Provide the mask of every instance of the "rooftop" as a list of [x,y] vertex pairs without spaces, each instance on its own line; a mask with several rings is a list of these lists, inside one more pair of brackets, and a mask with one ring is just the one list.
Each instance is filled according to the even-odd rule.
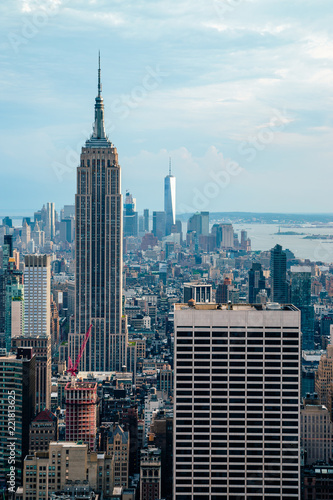
[[292,273],[311,273],[312,270],[310,266],[306,266],[296,265],[295,266],[291,266],[291,269],[290,269]]
[[208,311],[219,310],[242,311],[299,311],[294,305],[290,304],[266,303],[268,304],[232,304],[200,303],[196,303],[190,300],[188,304],[184,304],[178,303],[174,304],[175,310],[184,310],[188,309]]
[[57,418],[50,410],[46,409],[42,411],[34,418],[33,422],[40,421],[53,421],[57,420]]

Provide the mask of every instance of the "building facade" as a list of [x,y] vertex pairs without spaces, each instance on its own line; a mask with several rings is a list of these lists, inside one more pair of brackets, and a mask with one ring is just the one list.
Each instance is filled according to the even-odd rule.
[[290,283],[290,302],[298,308],[301,312],[302,350],[314,350],[314,308],[311,302],[311,267],[305,266],[292,266],[290,276],[291,276]]
[[24,305],[24,335],[28,337],[38,335],[50,336],[51,308],[51,257],[48,255],[25,255],[24,283],[24,294],[25,298]]
[[283,304],[288,303],[288,285],[287,281],[286,272],[287,260],[286,253],[282,251],[282,247],[280,245],[276,245],[271,251],[270,267],[271,277],[271,301]]
[[318,398],[321,404],[329,408],[333,405],[331,403],[329,400],[330,387],[333,380],[333,345],[327,345],[327,352],[321,355],[317,371],[315,373],[315,391],[318,395]]
[[[15,467],[15,485],[18,486],[22,484],[22,479],[23,461],[29,450],[29,425],[34,415],[35,407],[35,357],[32,352],[32,349],[20,349],[16,355],[12,354],[4,356],[0,356],[0,378],[1,382],[0,387],[0,491],[4,491],[8,488],[9,474],[11,465]],[[8,462],[12,456],[13,462]]]
[[37,335],[32,337],[24,337],[26,336],[14,337],[12,340],[12,346],[14,350],[26,347],[32,348],[35,355],[35,403],[36,401],[35,413],[37,414],[46,409],[51,409],[51,336]]
[[197,235],[201,235],[208,236],[209,232],[209,212],[200,212],[193,214],[189,219],[187,223],[187,233],[195,232]]
[[212,286],[211,284],[196,282],[198,283],[184,283],[183,288],[183,298],[186,303],[191,299],[198,303],[208,303],[212,301]]
[[124,205],[124,237],[131,236],[138,237],[138,213],[136,210],[136,201],[133,197],[131,193],[127,192]]
[[149,209],[144,209],[143,214],[144,223],[143,226],[144,232],[149,232]]
[[[112,459],[104,453],[98,453],[90,452],[87,445],[73,442],[51,442],[49,446],[48,452],[36,452],[26,457],[24,463],[23,500],[46,500],[49,498],[58,498],[63,500],[69,498],[92,499],[97,497],[95,495],[91,496],[80,495],[80,491],[84,485],[90,487],[95,493],[104,494],[104,498],[111,497],[113,489],[112,475],[113,463]],[[62,492],[59,497],[51,496],[54,492]],[[66,488],[70,489],[66,492]]]
[[148,446],[148,448],[141,450],[140,471],[140,500],[159,500],[161,497],[161,451],[159,448],[152,446]]
[[55,236],[55,206],[53,202],[48,202],[46,208],[46,220],[45,231],[46,239],[49,241],[53,241]]
[[120,487],[127,488],[128,486],[129,459],[130,443],[129,432],[123,430],[123,428],[119,425],[115,425],[109,430],[107,441],[107,454],[114,459],[114,472],[113,479],[114,487]]
[[43,410],[34,418],[30,425],[29,432],[29,453],[30,455],[37,451],[48,451],[50,442],[58,440],[58,434],[57,417],[49,410]]
[[65,388],[66,402],[66,441],[72,441],[76,442],[81,441],[89,446],[89,449],[93,451],[95,449],[97,424],[97,406],[98,402],[97,391],[97,382],[80,381],[73,378],[71,382],[68,382]]
[[258,303],[257,296],[261,290],[265,290],[266,286],[265,278],[263,273],[261,264],[254,262],[251,268],[248,273],[249,279],[249,304]]
[[166,223],[165,234],[166,236],[170,235],[172,231],[172,227],[176,224],[176,179],[171,173],[171,164],[169,170],[169,175],[165,177],[164,182],[164,209],[166,216]]
[[222,499],[263,499],[300,498],[300,444],[299,440],[300,392],[300,312],[293,306],[277,306],[272,310],[261,306],[202,304],[195,305],[175,304],[175,350],[174,354],[175,376],[174,409],[174,500],[190,500],[199,498]]
[[332,459],[333,439],[333,424],[331,421],[329,412],[327,408],[319,402],[317,394],[308,394],[304,399],[300,415],[301,419],[300,421],[301,447],[304,454],[304,461],[308,466],[320,461],[328,464]]
[[4,274],[5,284],[5,342],[7,351],[10,351],[11,344],[11,340],[18,335],[22,335],[24,330],[24,293],[23,276],[21,271],[17,270],[14,257],[9,257],[7,267]]
[[164,211],[154,211],[153,214],[153,235],[160,240],[165,236],[166,226],[166,215]]
[[88,328],[92,323],[92,331],[81,360],[80,369],[91,371],[118,371],[126,362],[127,332],[122,330],[122,214],[121,171],[119,166],[117,149],[106,136],[104,124],[104,105],[101,93],[100,70],[99,68],[98,93],[95,103],[95,121],[93,133],[82,149],[79,166],[77,170],[77,192],[75,200],[76,213],[75,240],[76,263],[75,280],[75,331],[70,335],[69,348],[71,359],[75,360]]

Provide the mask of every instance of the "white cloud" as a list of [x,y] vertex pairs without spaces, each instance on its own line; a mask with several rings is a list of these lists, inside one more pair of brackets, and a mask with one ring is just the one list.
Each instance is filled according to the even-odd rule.
[[[36,182],[45,183],[51,178],[44,172],[38,177],[38,171],[55,158],[66,157],[67,147],[75,149],[83,140],[81,130],[90,130],[96,85],[96,62],[98,48],[102,51],[102,71],[106,118],[115,126],[110,136],[121,145],[120,157],[124,180],[136,195],[139,207],[147,197],[147,178],[152,179],[157,195],[151,195],[151,207],[159,205],[162,197],[162,180],[168,164],[169,149],[173,152],[179,173],[176,178],[182,194],[189,205],[193,202],[193,190],[202,184],[209,168],[219,169],[224,157],[237,157],[238,145],[268,128],[275,110],[282,110],[286,117],[283,131],[274,130],[274,139],[251,165],[251,172],[279,169],[275,159],[279,154],[284,165],[302,178],[304,185],[311,189],[314,181],[303,174],[312,170],[308,159],[317,157],[320,164],[317,174],[331,172],[330,145],[332,141],[330,104],[332,100],[333,72],[331,65],[333,50],[331,0],[306,1],[267,0],[224,2],[233,8],[222,11],[215,8],[223,3],[201,0],[171,0],[164,2],[149,0],[88,0],[21,0],[0,4],[0,23],[7,45],[1,44],[1,103],[4,117],[1,125],[2,164],[23,176],[30,169]],[[209,202],[214,209],[227,209],[240,198],[250,208],[263,185],[245,174],[236,178],[222,194]],[[142,85],[146,67],[159,65],[168,75],[123,117],[110,104]],[[40,12],[56,13],[30,37],[24,37],[24,27],[27,22],[33,23]],[[16,53],[8,43],[8,33],[24,38]],[[302,203],[302,193],[295,190],[290,203]],[[19,129],[22,151],[13,146]],[[314,196],[311,201],[315,210],[317,202]]]

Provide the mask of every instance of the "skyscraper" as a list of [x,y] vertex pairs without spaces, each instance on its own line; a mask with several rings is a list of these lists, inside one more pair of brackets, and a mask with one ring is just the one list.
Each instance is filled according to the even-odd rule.
[[37,220],[34,227],[34,229],[31,234],[31,238],[32,238],[37,248],[43,247],[45,243],[45,232],[40,230],[40,228]]
[[282,247],[277,244],[271,251],[270,267],[271,277],[271,298],[273,302],[277,302],[283,304],[288,303],[288,285],[286,275],[286,266],[287,260],[286,253],[282,251]]
[[9,352],[12,334],[22,334],[23,322],[23,308],[24,300],[23,273],[17,269],[15,258],[13,256],[13,246],[12,235],[4,235],[3,256],[3,267],[0,271],[0,346],[6,348]]
[[29,243],[31,238],[31,229],[29,225],[28,225],[26,221],[25,220],[22,227],[21,236],[22,248],[27,249]]
[[1,382],[0,387],[0,492],[4,491],[4,488],[9,486],[10,474],[11,467],[10,456],[15,459],[12,465],[15,465],[16,486],[20,485],[22,481],[22,471],[23,461],[29,450],[29,426],[35,411],[35,358],[32,349],[19,349],[17,355],[9,354],[4,356],[0,356],[0,378]]
[[96,438],[97,418],[97,382],[71,380],[73,381],[68,383],[65,388],[66,400],[66,441],[82,441],[86,444],[88,444],[90,449],[94,451]]
[[7,216],[3,218],[2,223],[3,225],[11,228],[12,226],[13,228],[12,223],[12,219],[9,217]]
[[37,335],[50,336],[51,304],[50,306],[51,294],[51,258],[47,255],[25,255],[24,285],[24,294],[25,298],[24,307],[24,336],[30,336]]
[[293,306],[280,306],[276,304],[269,306],[196,304],[175,304],[175,343],[174,364],[175,368],[174,415],[174,500],[220,499],[300,499],[299,389],[300,385],[300,312]]
[[254,262],[251,268],[248,273],[249,279],[249,303],[252,304],[257,302],[257,294],[266,287],[264,273],[263,275],[262,267],[260,263]]
[[222,239],[221,246],[222,248],[231,249],[234,247],[234,233],[232,224],[221,224],[222,232]]
[[101,93],[100,64],[98,74],[98,94],[95,101],[95,121],[92,135],[86,142],[82,150],[77,175],[77,192],[75,200],[75,256],[76,260],[75,283],[75,331],[69,335],[69,351],[74,363],[90,323],[93,325],[90,337],[81,360],[81,369],[91,371],[107,371],[120,370],[126,363],[127,332],[122,330],[122,213],[121,174],[117,150],[106,135],[104,124],[104,105]]
[[170,158],[169,171],[169,175],[165,177],[164,182],[164,210],[166,214],[166,225],[165,234],[166,236],[170,235],[172,231],[172,227],[176,222],[176,179],[171,173],[171,160]]
[[144,209],[143,215],[144,221],[144,230],[145,232],[149,232],[149,209]]
[[166,219],[166,215],[164,211],[154,211],[153,214],[153,232],[154,236],[161,240],[165,235]]
[[209,233],[209,212],[197,212],[190,217],[187,223],[187,233],[194,232],[196,232],[198,236],[199,235],[203,235],[207,236]]
[[314,308],[311,304],[311,267],[305,266],[292,266],[290,276],[291,276],[290,287],[290,302],[301,310],[301,315],[302,345],[302,349],[306,350],[310,350],[314,349]]
[[133,197],[131,193],[127,192],[124,205],[124,236],[138,236],[138,214],[136,210],[136,201]]
[[216,248],[233,249],[234,247],[234,232],[232,224],[226,224],[222,223],[220,224],[214,224],[212,228],[212,232],[216,239]]
[[46,212],[46,221],[45,232],[47,240],[51,240],[53,241],[55,234],[55,207],[53,202],[49,202],[47,203]]
[[5,277],[5,342],[7,351],[10,351],[12,337],[16,335],[22,335],[24,326],[23,308],[24,306],[24,296],[23,273],[16,269],[15,259],[13,257],[9,257]]
[[223,282],[224,283],[220,283],[217,287],[216,292],[215,302],[219,304],[226,304],[229,300],[229,291],[231,290],[232,286],[232,281],[230,277],[226,277]]
[[51,339],[50,335],[41,334],[43,335],[25,336],[12,337],[12,344],[13,350],[17,350],[21,348],[32,348],[35,355],[35,413],[38,413],[45,409],[50,409],[51,405]]
[[130,445],[130,433],[126,431],[119,425],[114,424],[109,430],[107,440],[107,455],[113,457],[115,465],[114,472],[114,487],[120,487],[127,488],[128,486],[129,455]]

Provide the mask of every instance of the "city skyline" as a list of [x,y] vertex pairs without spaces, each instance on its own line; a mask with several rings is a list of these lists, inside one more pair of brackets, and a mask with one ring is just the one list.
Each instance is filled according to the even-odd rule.
[[[117,1],[111,8],[103,1],[83,6],[79,3],[51,2],[43,6],[27,0],[22,4],[14,4],[10,12],[6,5],[0,6],[4,28],[2,70],[3,118],[1,140],[4,186],[15,181],[15,196],[4,195],[1,209],[32,209],[34,201],[43,202],[42,193],[58,206],[72,202],[75,190],[75,170],[79,160],[80,146],[88,136],[91,118],[90,97],[94,88],[93,71],[97,51],[101,48],[105,69],[109,122],[106,128],[110,139],[117,144],[122,160],[124,188],[135,193],[140,212],[147,197],[147,187],[142,178],[150,178],[149,209],[162,210],[162,180],[167,171],[168,157],[172,156],[177,184],[182,195],[177,201],[179,212],[188,212],[187,207],[212,211],[240,210],[261,211],[279,211],[284,191],[284,211],[331,212],[328,183],[323,182],[320,208],[313,197],[313,173],[324,180],[330,173],[332,158],[330,147],[332,131],[330,111],[332,81],[331,58],[330,11],[328,1],[322,1],[320,8],[294,1],[293,6],[279,2],[226,2],[214,1],[210,7],[198,0],[194,4],[170,2],[170,8],[144,1],[127,8]],[[213,180],[231,161],[239,164],[241,170],[221,186]],[[198,192],[206,197],[205,206],[196,206]],[[20,149],[13,146],[16,135],[20,136]],[[201,183],[204,176],[208,186]],[[70,39],[71,50],[66,49]]]
[[3,111],[0,133],[2,192],[0,207],[0,394],[0,489],[3,499],[38,500],[70,498],[135,500],[306,499],[330,497],[333,491],[333,215],[330,187],[333,127],[331,115],[333,68],[332,8],[326,0],[317,3],[281,0],[170,0],[166,2],[106,0],[18,0],[0,5],[0,25],[3,29],[0,87]]

